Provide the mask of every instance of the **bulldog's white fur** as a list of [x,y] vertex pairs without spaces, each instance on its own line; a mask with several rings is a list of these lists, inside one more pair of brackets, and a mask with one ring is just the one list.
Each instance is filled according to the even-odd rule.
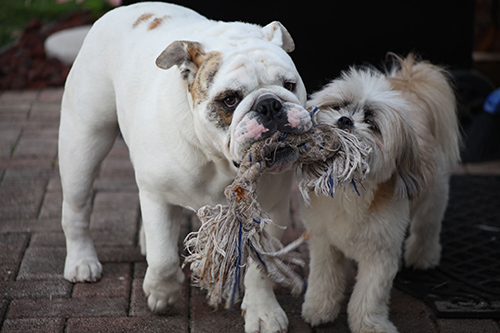
[[351,331],[357,333],[393,333],[398,331],[388,319],[388,305],[393,278],[397,272],[406,230],[411,221],[410,235],[406,243],[406,266],[422,269],[434,267],[439,264],[440,250],[439,234],[448,199],[450,171],[459,159],[459,136],[455,97],[442,69],[425,62],[417,62],[412,55],[405,59],[399,59],[393,70],[386,75],[373,70],[350,70],[313,95],[309,103],[319,107],[318,119],[351,132],[373,149],[369,163],[370,171],[364,181],[355,188],[351,185],[338,189],[333,198],[312,196],[311,206],[305,208],[304,217],[310,233],[310,272],[302,315],[307,322],[316,325],[334,320],[338,315],[345,292],[346,280],[343,264],[346,257],[359,263],[356,282],[348,307],[348,318]]
[[[311,127],[308,113],[304,108],[306,92],[298,72],[287,53],[294,49],[293,41],[284,27],[276,21],[263,28],[253,24],[220,22],[209,20],[193,11],[176,5],[153,3],[143,3],[115,9],[96,22],[87,37],[69,75],[63,97],[59,144],[59,160],[63,191],[63,211],[62,224],[66,236],[67,250],[64,277],[72,282],[97,281],[102,271],[89,231],[89,218],[92,202],[92,185],[100,164],[111,148],[120,129],[129,150],[136,174],[145,234],[148,267],[143,286],[151,311],[162,311],[179,298],[184,275],[180,269],[177,249],[181,212],[184,207],[196,210],[204,205],[224,203],[223,189],[233,180],[244,150],[255,141],[270,135],[276,130],[302,133]],[[281,332],[287,329],[287,317],[277,302],[271,283],[252,263],[245,279],[246,290],[242,305],[246,332]],[[260,183],[259,198],[263,207],[278,225],[286,225],[289,212],[289,191],[292,180],[292,170],[276,175],[264,175]],[[282,231],[276,229],[271,232],[279,238]]]

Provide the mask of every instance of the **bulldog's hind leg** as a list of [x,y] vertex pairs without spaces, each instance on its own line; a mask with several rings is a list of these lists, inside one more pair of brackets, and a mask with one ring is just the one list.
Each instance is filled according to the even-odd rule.
[[[89,226],[92,202],[92,185],[102,161],[112,147],[118,132],[118,128],[114,103],[104,91],[97,95],[96,89],[90,89],[96,85],[86,85],[83,79],[77,83],[70,78],[63,99],[59,137],[59,163],[63,193],[62,214],[62,225],[66,239],[67,254],[65,263],[64,276],[67,280],[74,282],[93,282],[100,278],[102,269],[97,257],[93,242],[90,235]],[[97,97],[105,96],[106,100]]]
[[184,280],[184,274],[180,268],[177,243],[179,238],[182,213],[182,207],[177,206],[166,203],[165,199],[161,193],[149,192],[141,189],[139,194],[143,221],[144,232],[145,236],[146,254],[148,265],[143,285],[143,289],[147,298],[148,305],[151,310],[155,312],[165,311],[167,307],[174,304],[179,298],[181,294],[181,285]]

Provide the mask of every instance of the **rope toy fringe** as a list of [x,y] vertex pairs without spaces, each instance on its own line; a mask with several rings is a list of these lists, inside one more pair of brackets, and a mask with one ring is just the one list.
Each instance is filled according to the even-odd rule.
[[[304,262],[294,250],[306,241],[310,236],[306,233],[285,247],[281,242],[266,231],[265,226],[272,225],[278,227],[262,209],[257,200],[257,187],[260,176],[273,164],[275,155],[278,149],[286,149],[297,156],[296,163],[302,170],[302,179],[299,184],[300,190],[306,201],[310,201],[308,191],[312,191],[317,195],[333,195],[337,186],[363,179],[369,170],[367,160],[371,151],[369,147],[363,146],[355,136],[337,128],[326,124],[317,124],[314,128],[301,135],[289,134],[277,132],[267,139],[254,143],[247,151],[244,160],[241,162],[236,179],[225,189],[224,194],[228,201],[228,205],[204,206],[198,210],[197,215],[202,224],[198,231],[190,233],[183,242],[189,253],[182,265],[191,264],[192,284],[208,291],[207,297],[209,305],[216,307],[225,299],[225,308],[231,308],[241,297],[244,289],[243,280],[249,256],[275,282],[290,288],[295,296],[303,291],[303,281],[290,265],[305,266]],[[311,111],[311,118],[317,112],[316,108]]]

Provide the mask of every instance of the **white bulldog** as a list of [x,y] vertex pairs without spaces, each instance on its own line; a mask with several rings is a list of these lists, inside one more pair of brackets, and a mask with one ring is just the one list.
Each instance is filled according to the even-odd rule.
[[[162,311],[179,298],[184,275],[180,268],[177,248],[182,207],[198,210],[202,205],[224,203],[223,190],[234,178],[243,153],[253,142],[267,138],[276,131],[303,133],[311,127],[310,117],[304,107],[306,100],[305,87],[288,53],[294,49],[293,39],[278,21],[264,27],[243,23],[228,23],[209,20],[193,11],[176,5],[156,3],[142,3],[113,10],[96,22],[86,38],[67,80],[63,99],[59,143],[59,160],[63,191],[62,223],[66,238],[67,248],[64,277],[72,282],[97,281],[102,271],[89,231],[92,185],[100,164],[111,148],[120,129],[129,149],[136,175],[145,234],[148,267],[143,286],[151,311]],[[272,282],[251,263],[245,278],[246,291],[242,304],[247,332],[281,332],[287,329],[287,317],[274,296]],[[263,207],[278,225],[286,225],[289,212],[289,192],[294,171],[286,171],[287,151],[277,152],[275,162],[268,168],[281,174],[266,174],[260,182],[259,199]],[[276,237],[281,237],[282,230],[271,230]]]

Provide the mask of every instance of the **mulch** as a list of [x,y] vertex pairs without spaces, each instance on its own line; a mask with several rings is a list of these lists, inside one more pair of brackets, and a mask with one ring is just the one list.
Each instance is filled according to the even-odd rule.
[[0,91],[9,90],[38,89],[42,89],[48,87],[54,87],[63,86],[71,65],[62,64],[59,60],[52,58],[47,58],[44,48],[44,42],[46,38],[55,32],[65,29],[93,23],[94,20],[89,12],[85,11],[81,11],[68,16],[57,22],[45,25],[37,19],[32,20],[27,26],[19,40],[6,50],[0,54]]

